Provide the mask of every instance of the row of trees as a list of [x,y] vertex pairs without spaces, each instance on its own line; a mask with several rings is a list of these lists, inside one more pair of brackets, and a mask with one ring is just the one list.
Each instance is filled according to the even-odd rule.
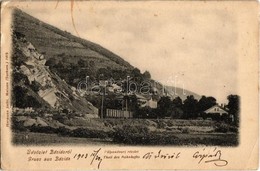
[[[136,117],[141,118],[162,118],[169,117],[177,119],[195,119],[199,117],[206,116],[204,115],[204,111],[217,104],[217,100],[213,97],[209,97],[203,96],[198,100],[194,98],[194,96],[190,95],[192,96],[187,96],[187,97],[184,101],[179,97],[174,98],[176,99],[171,100],[170,97],[164,96],[166,97],[161,97],[161,98],[158,102],[158,108],[156,109],[152,109],[148,107],[143,108],[139,108],[136,112]],[[240,99],[238,95],[230,95],[227,97],[228,103],[223,107],[228,111],[229,115],[233,115],[234,119],[234,122],[237,126],[239,123],[239,103]]]
[[[183,101],[178,97],[172,100],[168,97],[163,97],[159,100],[158,104],[158,108],[156,110],[157,117],[161,118],[168,117],[177,118],[190,119],[194,119],[204,115],[204,111],[217,104],[217,100],[213,97],[209,97],[203,96],[198,100],[194,98],[194,96],[190,95],[192,96],[187,96],[187,98]],[[238,126],[239,122],[239,104],[240,99],[238,95],[230,95],[227,97],[228,103],[228,104],[224,106],[223,107],[227,110],[230,115],[233,115],[234,119],[234,121]]]
[[[217,102],[215,98],[214,97],[210,97],[202,96],[200,100],[195,99],[193,95],[189,95],[184,101],[179,97],[174,98],[176,99],[171,100],[170,97],[166,96],[160,98],[158,102],[158,108],[154,110],[152,116],[150,116],[150,114],[147,115],[150,117],[154,117],[161,118],[169,117],[179,119],[177,118],[188,119],[192,119],[196,118],[207,109],[217,104]],[[146,109],[146,108],[141,112],[143,113],[148,112],[144,110],[152,111],[150,110],[152,109]]]

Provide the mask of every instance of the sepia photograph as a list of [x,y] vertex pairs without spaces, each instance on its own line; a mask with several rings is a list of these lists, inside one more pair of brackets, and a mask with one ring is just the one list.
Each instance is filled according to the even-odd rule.
[[[58,1],[16,1],[3,3],[1,13],[1,107],[2,163],[4,168],[31,168],[44,169],[51,168],[74,169],[218,169],[248,169],[257,167],[258,149],[258,27],[258,3],[253,1],[221,1],[78,1],[74,0]],[[237,159],[243,154],[245,158]],[[14,163],[19,156],[19,162]]]
[[[126,7],[121,9],[97,7],[92,8],[96,15],[88,19],[89,11],[83,7],[73,7],[80,10],[78,18],[73,18],[73,11],[62,18],[55,17],[50,19],[50,13],[59,13],[63,15],[64,11],[59,11],[59,2],[57,7],[49,11],[41,11],[34,9],[22,10],[14,7],[12,25],[12,102],[12,119],[13,143],[19,145],[46,145],[54,143],[63,144],[73,144],[77,143],[99,145],[111,144],[116,145],[146,145],[197,146],[202,145],[237,146],[239,142],[239,95],[237,91],[237,64],[236,53],[234,48],[237,42],[237,31],[233,28],[236,24],[236,18],[230,14],[217,11],[196,13],[195,15],[185,13],[181,10],[173,12],[169,9],[163,10],[159,8],[155,11],[141,8],[130,9]],[[215,20],[214,25],[205,26],[201,20],[202,16],[204,20]],[[196,35],[188,33],[193,29],[198,30]],[[222,30],[214,29],[219,25],[223,26]],[[147,20],[146,16],[151,14],[152,18]]]

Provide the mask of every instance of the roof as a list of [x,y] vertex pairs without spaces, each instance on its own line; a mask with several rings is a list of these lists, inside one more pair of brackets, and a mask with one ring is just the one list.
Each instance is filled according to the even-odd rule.
[[[149,98],[147,98],[139,94],[135,93],[134,95],[135,95],[137,99],[142,100],[149,100]],[[115,98],[119,99],[123,99],[125,95],[119,95]],[[131,96],[131,95],[130,94],[130,96]]]
[[228,113],[228,111],[217,104],[204,111],[205,112],[207,112],[216,107],[217,107]]
[[142,99],[147,100],[145,97],[139,94],[135,94],[137,98],[138,99]]

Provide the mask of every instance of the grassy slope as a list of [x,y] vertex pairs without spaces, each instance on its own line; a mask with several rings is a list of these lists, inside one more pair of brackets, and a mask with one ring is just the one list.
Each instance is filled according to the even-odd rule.
[[25,35],[28,40],[34,44],[38,51],[46,53],[46,58],[51,57],[55,57],[60,54],[65,54],[65,58],[67,56],[74,57],[73,61],[82,58],[93,58],[96,62],[105,61],[107,64],[107,66],[123,69],[127,68],[128,69],[134,68],[127,62],[112,52],[104,48],[99,45],[89,41],[74,36],[67,32],[54,27],[39,20],[25,13],[18,9],[14,9],[14,29]]

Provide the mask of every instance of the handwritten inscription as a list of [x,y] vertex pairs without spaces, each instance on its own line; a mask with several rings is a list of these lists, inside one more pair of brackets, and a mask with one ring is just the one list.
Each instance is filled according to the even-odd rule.
[[177,159],[179,158],[181,153],[180,152],[176,153],[170,153],[172,154],[167,153],[163,153],[162,150],[157,151],[159,152],[150,152],[146,153],[143,157],[143,159],[152,159],[150,158],[158,159]]
[[205,150],[205,148],[201,151],[197,151],[193,154],[193,158],[198,159],[198,164],[205,163],[214,163],[215,166],[222,167],[227,165],[228,163],[228,161],[222,158],[222,151],[216,148],[214,148],[214,150],[210,151],[212,150]]
[[95,151],[89,156],[92,158],[90,165],[91,165],[95,162],[99,163],[98,164],[98,168],[100,168],[100,165],[102,161],[102,159],[99,154],[100,150],[101,150],[101,148],[97,150],[93,150]]
[[143,162],[146,160],[178,160],[183,159],[188,160],[192,160],[192,159],[200,165],[204,164],[208,164],[212,163],[217,167],[222,167],[228,165],[228,161],[223,158],[223,153],[220,149],[216,148],[212,149],[213,148],[206,148],[199,150],[194,151],[194,153],[188,155],[183,152],[177,151],[160,149],[155,151],[155,150],[148,151],[144,152],[137,150],[104,150],[101,148],[97,148],[97,149],[82,151],[82,153],[73,153],[73,149],[62,150],[64,149],[34,150],[28,149],[26,154],[28,155],[28,162],[47,162],[54,161],[52,162],[75,161],[83,161],[87,165],[95,167],[100,170],[104,162],[108,162],[112,160],[132,160],[138,162]]
[[99,169],[104,157],[100,155],[101,148],[97,149],[99,150],[95,150],[89,155],[88,153],[84,153],[80,154],[79,152],[79,154],[75,154],[73,158],[77,160],[83,159],[87,159],[90,158],[91,162],[90,160],[90,165],[95,165],[93,164],[97,163],[97,166]]

